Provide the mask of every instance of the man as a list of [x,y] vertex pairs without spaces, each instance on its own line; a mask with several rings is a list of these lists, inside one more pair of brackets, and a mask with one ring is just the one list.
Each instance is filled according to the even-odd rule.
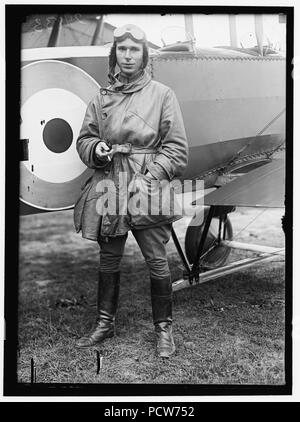
[[[109,59],[109,77],[111,85],[101,91],[89,104],[77,142],[77,150],[83,162],[89,167],[95,169],[94,175],[84,188],[82,194],[76,204],[74,212],[75,225],[77,232],[81,230],[83,237],[99,242],[100,250],[100,265],[98,289],[98,316],[95,330],[77,341],[77,347],[91,347],[114,335],[115,329],[114,323],[118,300],[120,273],[119,268],[129,230],[131,230],[142,252],[150,272],[153,320],[157,339],[157,352],[160,357],[169,357],[176,351],[172,333],[172,287],[165,246],[170,237],[172,222],[179,217],[173,213],[153,215],[149,213],[146,215],[134,214],[128,205],[125,212],[121,212],[122,183],[126,183],[125,190],[130,198],[132,186],[148,186],[152,180],[169,182],[175,177],[180,176],[187,165],[188,147],[181,112],[174,91],[162,84],[152,80],[146,69],[148,61],[148,48],[145,33],[135,25],[129,24],[116,29],[114,33],[114,40]],[[104,213],[99,211],[99,199],[101,195],[101,184],[112,182],[110,191],[117,196],[119,207],[117,212]],[[115,75],[115,65],[121,70]]]

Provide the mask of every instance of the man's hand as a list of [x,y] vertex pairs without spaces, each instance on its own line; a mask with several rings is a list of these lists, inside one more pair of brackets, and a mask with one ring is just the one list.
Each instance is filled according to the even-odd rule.
[[102,159],[107,158],[110,162],[112,152],[111,150],[105,142],[101,141],[97,144],[95,151],[97,158]]

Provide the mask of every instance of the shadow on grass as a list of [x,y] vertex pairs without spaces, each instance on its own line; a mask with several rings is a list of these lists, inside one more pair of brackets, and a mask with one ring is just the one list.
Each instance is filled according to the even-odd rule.
[[[56,215],[47,219],[38,216],[42,230],[30,231],[31,225],[37,224],[36,220],[26,221],[21,240],[19,290],[19,341],[18,382],[30,382],[30,361],[33,357],[37,370],[37,383],[123,383],[184,384],[231,384],[284,385],[284,267],[282,263],[268,264],[174,293],[174,336],[177,349],[175,355],[169,360],[158,359],[155,355],[155,340],[152,321],[149,278],[146,267],[138,247],[132,239],[128,240],[121,269],[121,283],[119,307],[116,319],[117,336],[102,343],[97,349],[101,358],[102,368],[97,375],[96,349],[80,350],[74,348],[74,341],[92,328],[95,318],[98,261],[98,246],[92,242],[85,241],[72,232],[72,228],[66,215],[59,223],[60,230],[66,223],[66,229],[59,234],[56,226],[60,217]],[[169,245],[169,257],[173,280],[182,276],[174,247]]]

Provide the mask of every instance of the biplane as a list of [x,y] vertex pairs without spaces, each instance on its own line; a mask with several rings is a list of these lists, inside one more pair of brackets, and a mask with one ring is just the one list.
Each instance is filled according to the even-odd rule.
[[[202,283],[285,254],[284,249],[234,241],[230,215],[238,207],[284,208],[285,188],[285,132],[286,110],[286,59],[283,52],[263,43],[263,21],[261,15],[255,15],[255,30],[257,45],[252,48],[244,48],[237,45],[235,21],[234,16],[229,16],[231,46],[200,48],[195,45],[192,15],[185,16],[187,39],[158,48],[151,48],[149,68],[153,78],[171,87],[176,94],[182,111],[189,144],[189,163],[182,180],[202,180],[205,188],[203,196],[195,197],[191,204],[196,210],[200,207],[205,217],[199,224],[188,225],[183,249],[173,228],[172,236],[184,267],[183,279],[173,281],[173,289],[177,290],[195,283]],[[58,16],[50,27],[48,47],[22,49],[21,57],[21,120],[20,139],[22,155],[20,163],[20,201],[22,214],[68,210],[74,206],[82,185],[92,172],[79,159],[75,145],[87,104],[100,88],[107,85],[109,44],[96,45],[104,23],[103,16],[98,16],[89,46],[56,46],[60,28],[63,24],[63,17]],[[226,264],[230,251],[235,248],[255,252],[255,256]]]

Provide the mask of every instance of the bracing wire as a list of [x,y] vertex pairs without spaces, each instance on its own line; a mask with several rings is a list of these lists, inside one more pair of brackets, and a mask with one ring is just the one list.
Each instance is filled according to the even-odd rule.
[[242,232],[250,225],[259,217],[268,209],[264,208],[263,209],[263,210],[258,213],[251,221],[236,234],[234,235],[233,240],[236,240],[236,237]]
[[[252,139],[237,152],[229,161],[224,167],[225,169],[229,167],[242,153],[243,152],[252,144],[257,137],[261,135],[286,111],[286,108],[285,108],[279,112],[276,116],[255,135],[254,139]],[[284,141],[280,146],[286,141],[284,139]],[[277,150],[277,147],[274,149]]]

